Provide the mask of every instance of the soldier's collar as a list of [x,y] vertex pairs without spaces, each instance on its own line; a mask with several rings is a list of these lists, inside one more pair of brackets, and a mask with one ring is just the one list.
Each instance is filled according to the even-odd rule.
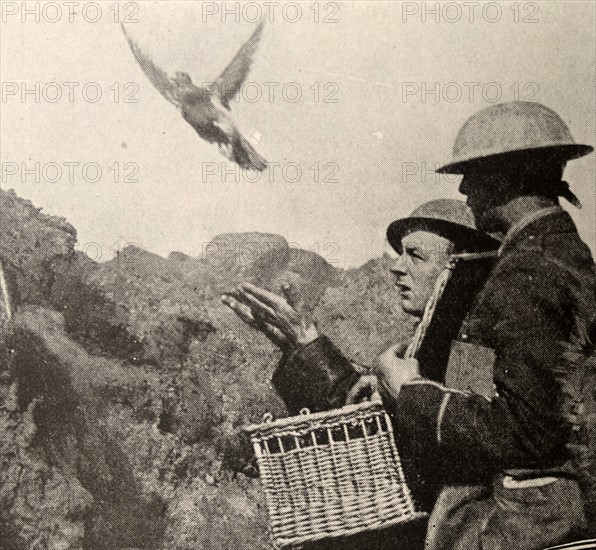
[[508,230],[498,251],[498,255],[502,256],[504,252],[516,239],[526,227],[538,220],[554,214],[558,214],[564,212],[563,208],[558,205],[547,207],[536,211],[523,217]]

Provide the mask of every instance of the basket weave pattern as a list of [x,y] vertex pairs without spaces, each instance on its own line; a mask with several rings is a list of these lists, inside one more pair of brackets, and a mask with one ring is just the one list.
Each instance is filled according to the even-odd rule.
[[283,547],[321,539],[354,534],[359,532],[378,529],[413,519],[419,516],[415,511],[411,496],[405,482],[393,436],[390,420],[379,403],[366,403],[321,413],[307,414],[247,427],[254,446],[267,503],[273,541],[278,546]]

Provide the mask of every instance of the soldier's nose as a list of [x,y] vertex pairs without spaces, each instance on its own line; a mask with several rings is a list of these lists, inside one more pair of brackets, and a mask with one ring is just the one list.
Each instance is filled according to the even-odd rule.
[[400,275],[401,276],[406,274],[405,265],[403,261],[401,254],[394,262],[390,269],[391,272],[396,275]]
[[469,187],[468,182],[469,184],[469,179],[467,175],[464,175],[461,181],[458,189],[461,194],[467,195],[468,193]]

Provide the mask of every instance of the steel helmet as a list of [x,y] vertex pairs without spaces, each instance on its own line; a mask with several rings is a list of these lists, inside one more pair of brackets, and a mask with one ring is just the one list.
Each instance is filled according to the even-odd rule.
[[452,161],[436,170],[441,173],[461,174],[472,164],[482,161],[495,159],[504,154],[521,153],[531,151],[552,155],[563,161],[581,157],[593,151],[593,146],[576,144],[567,126],[557,113],[541,104],[534,102],[510,102],[489,106],[470,117],[459,131],[454,144]]
[[439,199],[424,203],[413,211],[410,216],[392,222],[387,229],[387,239],[392,248],[402,254],[402,239],[407,233],[417,230],[430,231],[451,240],[454,244],[457,252],[477,252],[494,250],[498,248],[500,242],[487,234],[476,229],[474,217],[469,207],[462,201],[454,199]]

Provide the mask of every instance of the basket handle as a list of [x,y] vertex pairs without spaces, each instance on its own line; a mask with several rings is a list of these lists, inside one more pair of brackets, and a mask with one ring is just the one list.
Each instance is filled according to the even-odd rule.
[[[262,418],[264,423],[271,423],[274,419],[273,414],[270,412],[266,412],[263,416]],[[307,416],[311,414],[311,413],[309,409],[305,407],[300,410],[299,413],[302,416]]]

